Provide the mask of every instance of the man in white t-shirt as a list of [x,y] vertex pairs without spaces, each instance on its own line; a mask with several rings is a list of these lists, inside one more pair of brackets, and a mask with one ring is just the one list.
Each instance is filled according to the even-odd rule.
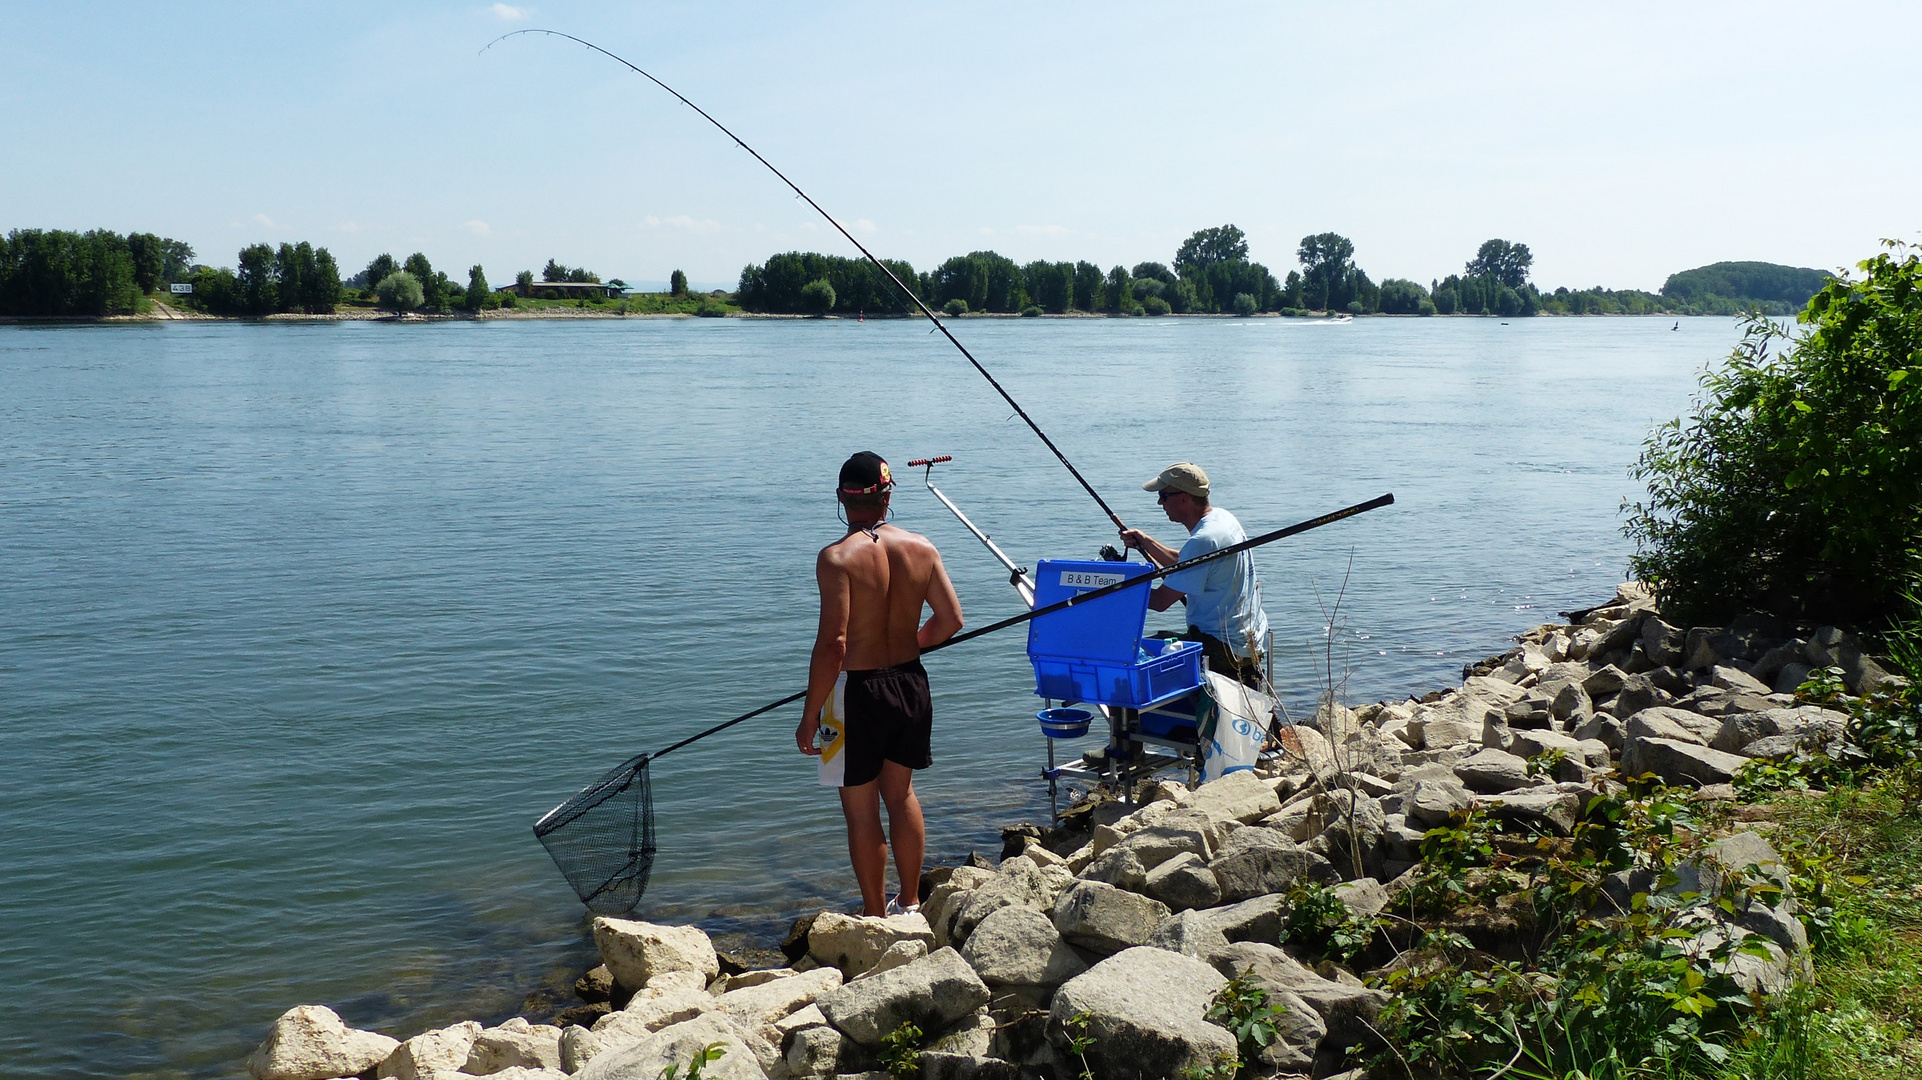
[[[1260,684],[1262,651],[1269,629],[1250,552],[1244,552],[1170,575],[1150,593],[1150,607],[1163,612],[1178,601],[1185,602],[1190,639],[1202,641],[1210,669],[1252,686]],[[1198,465],[1184,461],[1168,467],[1142,487],[1155,493],[1167,517],[1188,529],[1189,537],[1178,552],[1139,530],[1122,530],[1123,543],[1142,552],[1155,565],[1165,567],[1240,543],[1247,538],[1239,521],[1226,510],[1209,505],[1209,478]]]

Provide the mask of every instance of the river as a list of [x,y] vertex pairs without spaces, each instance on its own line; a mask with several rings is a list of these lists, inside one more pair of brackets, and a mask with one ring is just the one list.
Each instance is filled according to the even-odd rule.
[[[948,344],[907,320],[642,320],[0,327],[0,986],[0,1057],[9,1076],[230,1076],[279,1011],[311,1001],[401,1037],[453,1019],[511,1015],[529,990],[564,987],[587,958],[581,909],[528,830],[538,815],[621,759],[801,687],[814,623],[813,551],[841,534],[831,492],[841,459],[872,448],[895,463],[897,522],[938,542],[974,626],[1019,610],[1002,572],[920,485],[908,458],[952,453],[936,482],[1018,560],[1090,556],[1114,534],[1097,507]],[[1626,567],[1619,505],[1639,493],[1626,471],[1650,427],[1683,411],[1701,368],[1728,353],[1738,328],[1720,319],[1381,319],[1341,324],[1279,319],[961,320],[955,328],[1126,520],[1180,542],[1140,484],[1174,459],[1196,460],[1252,533],[1393,491],[1396,505],[1261,550],[1258,561],[1289,704],[1308,705],[1330,671],[1354,703],[1439,687],[1523,629],[1606,597]],[[644,912],[762,938],[800,909],[854,899],[836,804],[791,745],[798,709],[785,709],[664,759],[653,788],[664,842]],[[997,851],[1000,824],[1046,816],[1031,679],[1017,631],[931,656],[937,766],[920,781],[935,856]],[[1321,645],[1338,594],[1336,645]]]

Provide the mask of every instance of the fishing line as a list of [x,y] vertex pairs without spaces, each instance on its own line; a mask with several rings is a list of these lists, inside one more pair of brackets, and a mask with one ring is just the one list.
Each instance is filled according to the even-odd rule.
[[626,59],[584,39],[564,32],[535,28],[506,33],[482,48],[483,53],[502,40],[526,34],[538,34],[566,39],[612,59],[652,82],[700,115],[770,171],[827,221],[893,283],[1013,408],[1119,529],[1126,529],[1125,524],[1058,447],[1002,385],[953,334],[926,303],[830,214],[788,177],[722,123],[676,90]]

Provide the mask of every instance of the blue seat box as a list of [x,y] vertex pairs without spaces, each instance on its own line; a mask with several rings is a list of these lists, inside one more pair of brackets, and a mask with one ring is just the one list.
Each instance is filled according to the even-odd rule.
[[[1138,708],[1191,691],[1201,684],[1201,645],[1192,641],[1163,653],[1164,641],[1153,642],[1153,657],[1139,658],[1151,583],[1143,579],[1139,585],[1030,622],[1028,651],[1036,676],[1036,694],[1045,698]],[[1150,574],[1154,568],[1146,564],[1042,559],[1036,570],[1036,607],[1047,606],[1083,592]]]

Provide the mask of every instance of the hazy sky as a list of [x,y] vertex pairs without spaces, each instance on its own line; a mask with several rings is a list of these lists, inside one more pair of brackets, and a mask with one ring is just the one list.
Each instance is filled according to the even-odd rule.
[[1343,232],[1372,276],[1429,279],[1454,271],[1490,236],[1529,243],[1538,284],[1658,288],[1669,272],[1728,258],[1834,268],[1871,255],[1879,238],[1922,234],[1922,4],[1561,4],[766,4],[586,3],[0,4],[0,226],[149,230],[192,242],[204,262],[230,266],[243,243],[307,239],[331,248],[349,272],[380,252],[422,252],[457,278],[475,261],[498,283],[551,257],[631,280],[663,280],[677,266],[697,282],[733,283],[742,265],[791,248],[853,253],[758,165],[683,106],[629,71],[562,40],[522,36],[479,51],[506,30],[544,26],[584,36],[652,71],[731,126],[876,249],[927,270],[949,255],[990,247],[1018,260],[1165,261],[1194,229],[1232,221],[1248,233],[1252,256],[1285,273],[1304,233]]

